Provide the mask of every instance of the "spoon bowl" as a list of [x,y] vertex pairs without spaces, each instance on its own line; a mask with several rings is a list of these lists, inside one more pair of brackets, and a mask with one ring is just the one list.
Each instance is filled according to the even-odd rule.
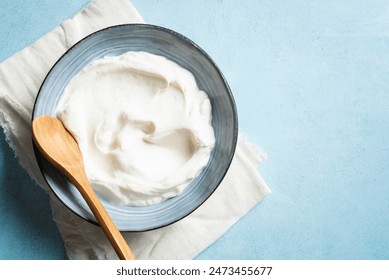
[[74,184],[83,197],[105,233],[120,259],[130,260],[135,258],[130,248],[110,217],[91,186],[86,176],[81,152],[76,141],[63,125],[61,121],[50,116],[41,116],[33,120],[32,127],[32,132],[34,141],[38,148],[44,156]]

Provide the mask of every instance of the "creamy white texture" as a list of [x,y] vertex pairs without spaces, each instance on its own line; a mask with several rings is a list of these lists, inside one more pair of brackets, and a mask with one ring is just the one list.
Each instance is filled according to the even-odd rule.
[[95,190],[114,203],[130,205],[151,205],[179,194],[188,184],[206,165],[215,142],[214,133],[211,123],[211,105],[207,94],[199,89],[192,74],[177,64],[163,57],[144,52],[129,52],[119,56],[102,58],[89,65],[71,80],[67,86],[57,108],[57,116],[77,140],[84,159],[86,174]]

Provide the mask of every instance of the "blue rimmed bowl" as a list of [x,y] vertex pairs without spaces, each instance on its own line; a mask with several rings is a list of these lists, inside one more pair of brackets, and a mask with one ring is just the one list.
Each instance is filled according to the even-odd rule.
[[[62,56],[52,68],[45,79],[36,98],[32,119],[42,115],[50,115],[55,117],[55,109],[62,94],[69,81],[85,67],[97,59],[108,56],[115,56],[130,51],[143,51],[163,56],[175,62],[193,73],[200,89],[205,91],[209,96],[212,107],[212,124],[215,134],[216,142],[207,165],[180,195],[151,206],[131,206],[115,205],[102,198],[102,202],[118,228],[122,231],[144,231],[159,228],[173,223],[183,218],[191,213],[197,208],[214,192],[221,182],[230,166],[237,145],[238,125],[236,107],[232,94],[226,81],[221,72],[211,58],[197,45],[185,37],[171,30],[157,26],[145,24],[125,24],[106,28],[98,31],[86,37],[77,43]],[[59,200],[75,213],[89,222],[96,223],[94,216],[77,190],[65,177],[42,156],[38,149],[34,145],[37,162],[46,181]]]

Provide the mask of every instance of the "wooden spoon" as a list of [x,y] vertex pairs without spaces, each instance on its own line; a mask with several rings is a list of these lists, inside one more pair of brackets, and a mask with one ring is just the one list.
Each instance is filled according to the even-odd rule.
[[76,186],[88,205],[105,233],[120,259],[125,260],[134,260],[135,258],[131,250],[122,235],[113,222],[91,186],[85,174],[82,156],[80,150],[76,141],[63,125],[61,121],[55,118],[48,116],[41,116],[34,119],[32,125],[32,132],[34,141],[44,156],[57,168]]

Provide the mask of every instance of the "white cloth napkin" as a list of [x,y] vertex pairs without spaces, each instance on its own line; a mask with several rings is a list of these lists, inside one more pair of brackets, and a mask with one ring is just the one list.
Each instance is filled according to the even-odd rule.
[[[34,100],[41,84],[47,73],[59,57],[76,42],[96,30],[112,25],[143,22],[141,16],[128,0],[94,0],[84,9],[32,44],[0,64],[0,123],[4,130],[8,142],[13,149],[21,164],[38,184],[48,192],[50,198],[53,217],[62,236],[69,259],[117,259],[116,255],[100,228],[85,221],[71,212],[54,196],[41,175],[32,149],[31,130],[31,117]],[[221,236],[236,222],[270,192],[257,170],[258,164],[264,159],[264,155],[254,146],[240,137],[236,153],[231,166],[224,180],[217,190],[205,203],[189,216],[169,226],[152,231],[137,233],[123,233],[138,259],[192,259]]]

